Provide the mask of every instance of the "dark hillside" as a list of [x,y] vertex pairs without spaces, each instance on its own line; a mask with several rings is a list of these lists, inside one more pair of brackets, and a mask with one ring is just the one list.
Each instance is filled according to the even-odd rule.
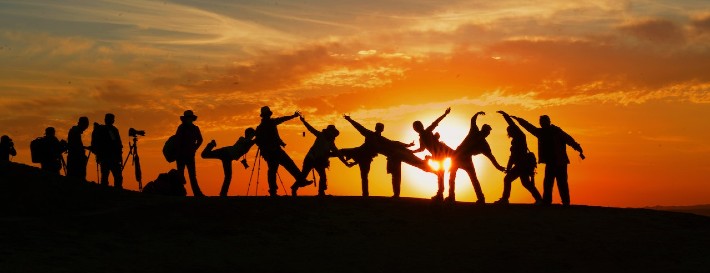
[[42,174],[35,168],[11,163],[0,165],[0,188],[2,200],[2,216],[0,220],[0,272],[434,272],[708,272],[710,265],[710,218],[691,214],[643,209],[627,209],[583,206],[542,208],[526,205],[513,205],[506,207],[484,206],[462,203],[453,206],[432,204],[429,200],[406,198],[395,200],[387,198],[333,197],[327,198],[306,197],[290,198],[247,197],[169,198],[105,189],[92,184],[84,184]]

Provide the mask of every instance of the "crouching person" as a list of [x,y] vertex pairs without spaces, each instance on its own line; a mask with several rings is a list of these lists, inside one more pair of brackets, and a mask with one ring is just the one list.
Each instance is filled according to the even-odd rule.
[[[244,137],[240,137],[234,145],[220,148],[219,149],[213,150],[216,146],[215,140],[213,140],[207,144],[200,156],[204,159],[221,159],[224,172],[224,180],[220,192],[220,196],[227,196],[232,177],[232,161],[238,159],[246,154],[254,144],[255,129],[251,128],[246,128]],[[243,166],[247,167],[246,161],[242,161]]]

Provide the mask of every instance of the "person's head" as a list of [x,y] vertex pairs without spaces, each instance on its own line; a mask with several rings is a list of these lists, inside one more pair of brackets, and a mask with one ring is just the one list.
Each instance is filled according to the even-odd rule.
[[115,121],[115,117],[114,114],[110,113],[107,113],[105,116],[104,123],[105,121],[105,125],[113,125]]
[[260,117],[265,118],[269,118],[271,117],[273,113],[268,106],[262,106],[260,110]]
[[549,127],[551,125],[551,121],[549,116],[545,115],[541,115],[539,120],[541,127],[544,128]]
[[251,139],[254,138],[255,134],[255,129],[250,127],[245,130],[245,136],[247,139]]
[[45,136],[52,137],[54,137],[56,133],[55,130],[55,128],[51,127],[47,127],[45,130]]
[[78,126],[82,131],[87,129],[89,125],[89,121],[88,117],[82,116],[84,117],[80,117],[78,121]]
[[338,136],[339,136],[339,130],[333,125],[328,125],[324,131],[330,136],[330,137],[335,138]]
[[425,130],[424,129],[422,122],[417,120],[418,121],[413,122],[413,128],[416,132],[421,133]]
[[191,123],[197,120],[197,116],[194,114],[192,110],[185,110],[183,116],[180,117],[180,118],[183,123]]
[[5,135],[4,134],[1,138],[0,136],[0,143],[7,144],[11,142],[12,142],[12,141],[9,136]]
[[383,132],[384,130],[384,124],[382,123],[377,123],[375,127],[375,132],[378,133],[378,134]]
[[481,127],[481,131],[486,137],[489,136],[491,131],[492,131],[492,127],[490,125],[486,124],[485,124]]

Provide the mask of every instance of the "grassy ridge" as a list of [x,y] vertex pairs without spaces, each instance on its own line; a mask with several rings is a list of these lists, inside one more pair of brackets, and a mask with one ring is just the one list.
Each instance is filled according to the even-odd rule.
[[42,174],[33,168],[14,164],[0,164],[0,192],[3,216],[0,220],[0,267],[2,272],[430,272],[435,271],[474,272],[706,272],[710,265],[710,218],[697,215],[641,209],[625,209],[581,206],[541,208],[527,205],[512,205],[507,207],[477,206],[471,204],[437,205],[428,200],[404,198],[400,199],[347,197],[318,198],[314,197],[284,198],[252,197],[170,198],[115,191]]

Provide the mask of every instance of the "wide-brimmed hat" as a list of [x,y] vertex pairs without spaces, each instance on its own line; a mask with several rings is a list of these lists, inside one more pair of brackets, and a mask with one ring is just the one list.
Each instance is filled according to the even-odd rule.
[[273,114],[269,107],[267,106],[262,106],[260,112],[261,110],[260,117],[269,117]]
[[181,120],[188,120],[195,121],[198,117],[195,115],[194,114],[192,110],[186,110],[183,115],[182,117],[181,115]]
[[339,129],[338,131],[334,125],[329,125],[324,129],[333,137],[337,137],[339,134]]

